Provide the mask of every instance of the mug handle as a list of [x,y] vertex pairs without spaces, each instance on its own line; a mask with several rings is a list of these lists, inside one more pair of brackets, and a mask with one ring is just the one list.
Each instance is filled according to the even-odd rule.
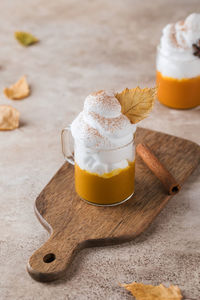
[[65,160],[67,160],[70,164],[74,165],[75,164],[74,157],[74,141],[71,132],[70,126],[68,126],[62,130],[61,133],[61,138],[62,152],[64,156]]

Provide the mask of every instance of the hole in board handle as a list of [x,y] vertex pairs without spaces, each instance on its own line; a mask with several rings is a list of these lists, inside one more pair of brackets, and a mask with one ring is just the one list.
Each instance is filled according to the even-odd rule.
[[43,258],[43,261],[46,263],[50,263],[54,261],[56,258],[55,254],[51,253],[46,254]]
[[171,194],[175,194],[179,192],[180,189],[180,185],[176,184],[178,185],[174,185],[171,189]]

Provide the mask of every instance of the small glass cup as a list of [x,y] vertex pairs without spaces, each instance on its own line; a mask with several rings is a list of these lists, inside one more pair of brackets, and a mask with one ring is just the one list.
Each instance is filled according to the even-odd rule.
[[[120,204],[128,200],[134,193],[135,165],[135,148],[134,139],[126,145],[122,147],[112,149],[104,150],[82,147],[80,148],[78,142],[75,142],[71,134],[70,125],[62,130],[61,137],[63,155],[67,161],[75,166],[75,188],[77,193],[82,199],[91,204],[98,206],[112,206]],[[117,168],[108,173],[105,173],[101,175],[87,171],[80,167],[78,163],[80,153],[82,156],[83,150],[87,157],[91,157],[97,159],[99,163],[102,161],[107,164],[115,164],[119,163],[126,157],[129,164],[123,168]]]
[[[178,60],[172,56],[167,56],[162,53],[159,46],[157,49],[156,68],[156,80],[158,88],[157,96],[159,101],[163,104],[169,107],[177,109],[186,109],[195,107],[200,105],[200,59],[197,57],[191,60]],[[177,78],[165,76],[160,69],[161,64],[167,65],[167,68],[170,69],[172,74],[177,74]],[[189,78],[185,75],[186,70],[191,70],[191,74],[197,74],[197,76]]]

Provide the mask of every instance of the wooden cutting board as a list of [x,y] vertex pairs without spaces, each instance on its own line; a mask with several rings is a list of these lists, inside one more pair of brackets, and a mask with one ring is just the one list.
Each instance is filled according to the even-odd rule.
[[[51,234],[47,242],[31,256],[27,267],[28,271],[33,278],[39,281],[50,281],[58,279],[64,275],[71,260],[76,252],[86,247],[97,246],[103,246],[132,240],[146,229],[166,204],[171,197],[167,195],[163,187],[156,177],[151,172],[138,156],[136,158],[136,188],[135,195],[128,201],[118,206],[112,207],[97,207],[86,203],[77,196],[74,189],[74,173],[73,166],[67,163],[62,166],[36,199],[35,206],[35,211],[38,218],[42,224]],[[200,146],[190,141],[146,129],[138,128],[136,134],[136,144],[140,142],[145,143],[168,169],[174,176],[181,185],[197,166],[200,161]]]

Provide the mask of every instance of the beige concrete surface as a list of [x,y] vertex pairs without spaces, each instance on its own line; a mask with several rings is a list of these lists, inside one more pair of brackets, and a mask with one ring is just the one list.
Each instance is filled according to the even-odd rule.
[[[110,299],[114,300],[132,299],[131,295],[117,284],[134,281],[152,284],[175,284],[179,285],[185,297],[198,300],[200,295],[200,169],[196,170],[186,183],[180,194],[174,197],[146,232],[132,242],[117,246],[88,249],[81,252],[72,263],[65,278],[55,283],[45,284],[36,282],[26,273],[26,264],[31,254],[48,238],[48,234],[39,223],[34,214],[33,207],[36,197],[63,162],[60,144],[60,132],[77,114],[81,110],[84,99],[92,90],[112,88],[120,91],[123,87],[146,86],[153,86],[155,71],[155,51],[163,26],[167,23],[183,18],[192,12],[200,11],[200,0],[156,0],[152,1],[126,0],[97,0],[93,1],[69,0],[0,0],[0,104],[11,104],[19,110],[21,115],[21,125],[19,129],[11,132],[0,132],[0,294],[0,300],[15,299],[31,300],[36,299],[70,299]],[[152,114],[141,126],[175,135],[200,143],[200,108],[186,111],[171,110],[157,103]],[[32,89],[31,97],[16,103],[5,98],[2,91],[4,87],[13,83],[26,73]],[[38,44],[25,49],[14,40],[13,33],[17,30],[24,30],[33,33],[42,41]]]

